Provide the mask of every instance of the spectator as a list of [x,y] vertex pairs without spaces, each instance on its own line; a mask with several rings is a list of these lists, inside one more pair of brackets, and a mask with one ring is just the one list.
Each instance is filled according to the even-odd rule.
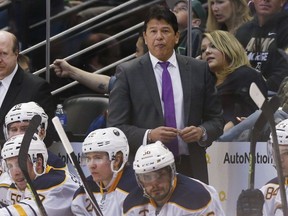
[[[219,137],[218,141],[224,142],[241,141],[249,142],[251,138],[251,130],[262,111],[258,110],[243,120],[237,125],[224,133],[224,134]],[[281,121],[288,118],[288,77],[286,77],[281,84],[279,89],[277,93],[280,99],[280,108],[275,112],[274,117],[275,124],[277,124]],[[268,122],[264,125],[264,126],[262,130],[260,131],[260,135],[258,139],[258,141],[266,141],[269,137],[270,132],[270,128]]]
[[236,37],[245,49],[247,53],[249,61],[254,68],[261,72],[266,81],[267,86],[269,91],[277,92],[282,81],[288,74],[288,65],[286,61],[278,50],[278,48],[285,50],[288,46],[288,13],[282,10],[283,0],[264,1],[260,0],[254,0],[254,4],[256,12],[253,20],[241,26],[236,33]]
[[[191,23],[192,27],[191,31],[192,37],[191,35],[192,41],[192,57],[196,57],[200,55],[201,51],[201,45],[202,35],[204,31],[205,27],[206,19],[206,12],[199,1],[197,0],[193,0],[192,2],[191,0],[191,5],[193,13],[192,14],[192,19]],[[187,1],[183,0],[181,0],[176,2],[174,6],[173,11],[177,18],[178,25],[180,33],[180,38],[178,43],[176,46],[176,51],[178,54],[187,55],[187,40],[188,14]]]
[[136,54],[135,52],[136,57],[139,57],[143,55],[147,52],[148,52],[148,49],[146,44],[145,43],[143,36],[143,32],[141,32],[143,31],[139,32],[138,41],[137,39],[136,46]]
[[[85,156],[85,160],[91,174],[87,179],[87,182],[92,190],[103,214],[103,215],[120,216],[123,202],[129,192],[137,187],[137,183],[135,177],[134,172],[131,166],[127,164],[129,153],[129,146],[126,137],[122,131],[117,128],[110,127],[112,128],[98,129],[90,133],[83,142],[82,151]],[[94,215],[92,207],[82,186],[75,193],[71,208],[74,215]],[[90,209],[86,207],[90,205]]]
[[[261,188],[262,193],[263,192],[265,203],[264,201],[263,211],[263,215],[283,215],[283,212],[281,203],[281,198],[279,188],[279,179],[276,177],[268,182],[268,183]],[[287,119],[277,124],[276,129],[277,139],[279,144],[280,158],[281,163],[280,166],[282,170],[283,175],[286,179],[288,176],[288,138],[287,140],[288,134],[288,119]],[[268,148],[267,148],[274,161],[275,156],[273,147],[272,146],[273,141],[271,136],[270,134],[270,138],[268,142]],[[286,191],[286,196],[288,195]]]
[[[251,0],[248,1],[248,7],[249,5],[252,14],[254,15],[255,13],[255,9],[254,2]],[[284,11],[288,11],[288,1],[286,0],[284,0],[283,3],[282,10]]]
[[200,215],[215,215],[219,216],[224,215],[218,195],[217,191],[211,186],[205,184],[195,179],[176,173],[175,162],[173,154],[159,141],[152,144],[141,146],[137,151],[133,165],[139,187],[128,195],[124,202],[123,209],[124,216],[136,216],[142,213],[149,215],[189,215],[193,216]]
[[[109,93],[114,85],[116,79],[115,75],[110,77],[106,75],[91,73],[88,72],[80,69],[71,65],[64,60],[62,59],[56,59],[53,63],[54,70],[57,76],[62,77],[68,77],[73,79],[93,90],[97,92],[104,93]],[[140,33],[136,44],[136,57],[138,57],[142,55],[147,52],[147,48],[143,39],[143,35],[141,34]]]
[[238,123],[237,117],[246,117],[248,116],[258,109],[249,94],[249,89],[252,82],[255,82],[266,97],[267,93],[267,90],[265,82],[260,73],[251,67],[248,59],[242,46],[232,34],[225,31],[217,30],[210,33],[204,33],[201,47],[202,51],[202,59],[207,61],[211,70],[214,74],[216,79],[216,87],[221,98],[225,123],[224,132],[226,131]]
[[18,60],[17,58],[18,64],[23,70],[23,71],[27,72],[31,72],[31,62],[29,57],[25,55],[19,53],[18,56]]
[[207,29],[205,29],[209,32],[216,30],[224,30],[229,32],[233,34],[235,34],[236,30],[243,24],[247,22],[251,19],[249,12],[250,10],[249,8],[246,0],[236,0],[238,1],[230,0],[225,0],[221,1],[215,0],[208,0],[208,8]]
[[[46,147],[39,137],[35,134],[30,144],[30,147],[28,153],[27,165],[29,176],[32,181],[32,185],[36,190],[39,197],[48,215],[72,215],[71,208],[71,202],[73,195],[79,184],[75,182],[67,175],[65,170],[59,170],[51,168],[47,165],[48,155]],[[11,215],[15,216],[26,215],[41,215],[40,209],[39,209],[31,192],[27,187],[27,183],[23,174],[19,167],[18,160],[19,150],[24,136],[23,134],[12,137],[5,143],[1,153],[7,167],[8,172],[14,183],[10,187],[10,194],[7,195],[13,198],[13,193],[18,190],[21,191],[21,197],[17,196],[9,206],[0,209],[0,215]]]
[[[120,59],[120,50],[119,43],[115,38],[114,40],[99,47],[88,52],[81,56],[81,58],[80,62],[82,66],[81,68],[84,70],[91,72],[98,70],[102,68],[115,62]],[[80,50],[81,50],[107,39],[111,36],[110,35],[102,33],[92,33],[87,36],[87,38],[81,43]]]
[[[118,65],[116,69],[116,74],[119,74],[114,86],[110,94],[110,98],[107,125],[120,128],[126,135],[133,153],[134,154],[142,142],[154,142],[158,139],[173,150],[176,158],[176,165],[179,172],[191,176],[204,182],[208,182],[208,177],[205,153],[205,149],[210,146],[215,139],[222,134],[223,128],[222,109],[221,104],[214,85],[213,79],[208,67],[207,63],[185,56],[175,54],[174,47],[179,40],[178,26],[176,17],[168,8],[159,5],[151,7],[144,23],[144,38],[149,50],[147,54],[128,62]],[[171,101],[173,111],[164,111],[165,108],[161,88],[163,67],[159,64],[167,63],[167,60],[169,64],[168,69],[163,72],[171,72],[173,91],[168,99],[175,99],[175,103]],[[176,113],[174,117],[169,118],[166,114],[173,114]],[[165,124],[171,120],[172,124]]]
[[[14,105],[21,103],[30,101],[34,101],[39,104],[43,108],[50,118],[54,116],[54,111],[55,107],[53,99],[50,92],[50,87],[48,83],[41,78],[25,72],[21,69],[17,63],[17,58],[19,53],[18,42],[15,36],[8,32],[4,31],[0,31],[0,48],[1,52],[0,61],[1,66],[0,73],[0,122],[1,128],[4,123],[4,120],[7,113]],[[56,138],[56,134],[54,128],[50,123],[47,131],[47,135],[45,141],[46,145],[49,147]],[[0,144],[3,145],[4,141],[4,137],[3,130],[0,130]]]
[[[86,71],[91,73],[111,64],[119,60],[120,58],[120,47],[119,43],[116,39],[112,39],[112,40],[99,46],[84,53],[75,61],[77,61],[76,65],[78,65],[80,70]],[[83,85],[80,81],[80,85],[75,86],[68,91],[63,92],[60,97],[67,98],[77,94],[91,94],[95,93],[94,90],[101,93],[105,93],[102,88],[104,86],[92,85],[95,86],[91,89],[89,86]],[[80,46],[80,50],[83,50],[95,44],[102,42],[110,37],[110,35],[102,33],[89,33],[81,43]],[[110,68],[112,69],[107,70],[100,75],[96,75],[97,80],[101,83],[98,84],[103,84],[101,80],[106,78],[110,80],[110,75],[114,74],[114,68]],[[59,81],[58,84],[65,82],[65,84],[71,82],[71,79],[66,79],[66,80],[58,78],[56,74],[52,74],[54,78]]]

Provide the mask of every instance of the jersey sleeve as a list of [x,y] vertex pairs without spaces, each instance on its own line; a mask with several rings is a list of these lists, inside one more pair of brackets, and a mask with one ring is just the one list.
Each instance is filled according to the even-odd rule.
[[10,204],[7,201],[7,196],[9,188],[12,183],[12,182],[7,172],[3,172],[0,177],[0,202],[6,205]]
[[276,202],[276,197],[279,189],[279,185],[274,183],[269,183],[265,185],[260,189],[262,192],[264,197],[263,214],[266,215],[274,215],[276,205],[275,200]]
[[221,202],[219,198],[218,193],[215,188],[209,185],[205,185],[206,188],[209,192],[211,196],[211,201],[208,205],[206,210],[205,211],[206,214],[209,215],[212,213],[213,213],[218,216],[225,216],[225,214],[223,210]]
[[25,215],[34,216],[41,215],[41,214],[35,202],[32,200],[25,199],[24,201],[16,204],[1,208],[0,211],[0,215],[3,216],[21,216]]

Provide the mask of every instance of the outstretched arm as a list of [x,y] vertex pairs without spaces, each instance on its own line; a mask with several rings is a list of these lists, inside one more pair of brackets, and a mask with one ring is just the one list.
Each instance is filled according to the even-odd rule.
[[75,80],[89,88],[97,92],[104,93],[109,93],[108,90],[109,83],[110,79],[110,77],[106,75],[90,73],[73,66],[69,64],[66,60],[62,59],[56,59],[53,63],[53,67],[55,72],[58,77],[66,78],[70,78]]

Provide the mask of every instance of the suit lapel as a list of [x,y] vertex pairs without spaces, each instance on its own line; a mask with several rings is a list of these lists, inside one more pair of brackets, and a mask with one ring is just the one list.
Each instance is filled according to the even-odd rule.
[[177,60],[179,68],[182,85],[183,92],[184,110],[184,124],[187,125],[188,125],[189,113],[190,113],[191,105],[191,95],[192,79],[191,68],[187,59],[188,58],[184,58],[180,55],[176,55]]
[[161,103],[161,99],[159,93],[155,76],[151,61],[147,52],[140,61],[141,67],[143,71],[143,76],[142,76],[145,83],[146,83],[147,89],[153,101],[158,112],[159,113],[160,113],[164,123],[163,114]]
[[11,107],[11,102],[12,104],[21,89],[21,85],[18,84],[23,80],[23,76],[22,71],[19,70],[19,67],[13,78],[10,85],[8,90],[1,107],[0,110],[0,122],[4,122],[4,119],[6,114],[9,110],[9,107]]

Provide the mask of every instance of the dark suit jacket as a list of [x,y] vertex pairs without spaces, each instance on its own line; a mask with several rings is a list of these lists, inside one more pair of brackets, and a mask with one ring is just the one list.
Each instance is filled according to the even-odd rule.
[[[0,141],[2,146],[5,140],[2,127],[5,121],[5,117],[9,110],[15,105],[20,103],[33,101],[39,104],[43,108],[50,118],[53,116],[55,107],[50,91],[50,87],[48,83],[43,79],[39,77],[29,73],[23,71],[19,66],[17,71],[15,75],[12,80],[4,100],[0,109]],[[48,124],[47,139],[45,143],[49,146],[51,143],[51,139],[54,139],[50,136],[55,136],[54,128],[51,123]]]
[[[148,53],[143,56],[122,64],[117,67],[116,72],[119,75],[111,92],[108,113],[108,126],[114,126],[120,128],[127,136],[130,148],[134,154],[142,142],[146,130],[165,125],[161,106],[161,102],[151,61]],[[208,138],[206,142],[201,143],[201,147],[198,143],[188,143],[193,171],[194,177],[200,179],[208,179],[205,152],[205,148],[211,145],[213,141],[221,135],[223,130],[223,123],[221,103],[216,90],[212,76],[208,68],[208,63],[181,55],[176,55],[179,67],[183,90],[184,110],[184,122],[185,126],[197,126],[201,125],[207,129]]]

